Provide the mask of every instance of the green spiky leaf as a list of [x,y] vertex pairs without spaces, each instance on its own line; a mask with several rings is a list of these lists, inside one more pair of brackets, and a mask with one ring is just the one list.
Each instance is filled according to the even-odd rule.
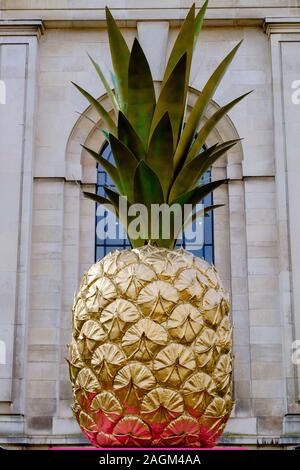
[[239,140],[230,141],[219,146],[213,146],[206,150],[202,152],[196,157],[186,164],[182,169],[178,175],[172,187],[170,194],[170,200],[173,200],[188,191],[191,187],[195,186],[200,179],[203,174],[226,152],[234,146]]
[[[183,209],[185,217],[183,221],[181,230],[188,226],[197,216],[203,212],[203,209],[193,214],[193,210],[205,197],[227,181],[225,178],[224,180],[220,180],[201,185],[182,195],[173,201],[171,205],[179,204]],[[174,235],[174,242],[179,236],[179,232]],[[189,205],[191,206],[189,214],[187,211],[188,206],[185,205]],[[209,209],[212,210],[213,206]],[[205,214],[205,208],[204,211]]]
[[120,199],[123,199],[124,206],[128,204],[127,199],[117,193],[106,186],[104,186],[105,192],[107,193],[108,199],[102,196],[94,193],[87,192],[83,192],[84,196],[92,200],[98,204],[104,205],[105,207],[120,218],[120,221],[124,224],[125,228],[127,223],[126,218],[123,217],[119,210],[120,204]]
[[[104,188],[109,200],[113,206],[116,213],[121,223],[126,231],[128,232],[128,224],[132,218],[127,216],[129,207],[130,209],[130,204],[126,197],[120,195],[105,185]],[[128,238],[133,248],[136,248],[145,245],[145,240],[141,239],[135,239],[137,240],[131,239],[128,235]],[[124,209],[124,214],[120,209],[120,205],[122,205]]]
[[166,112],[168,112],[172,127],[173,135],[173,145],[176,146],[178,140],[178,136],[182,123],[185,106],[184,96],[185,86],[185,79],[187,55],[185,53],[181,58],[173,70],[161,91],[155,110],[151,127],[150,136],[151,137],[159,122]]
[[104,185],[103,187],[111,203],[113,204],[116,209],[118,214],[119,214],[119,202],[120,198],[122,198],[126,199],[126,197],[121,195],[107,186],[108,185]]
[[108,132],[103,129],[101,129],[102,132],[107,141],[109,142],[109,132]]
[[125,40],[122,35],[109,9],[106,6],[106,18],[109,40],[112,61],[115,73],[115,87],[119,106],[122,111],[126,113],[127,103],[128,75],[128,69],[130,54],[130,52]]
[[189,12],[183,23],[170,54],[163,78],[163,82],[162,86],[164,86],[168,80],[171,74],[183,55],[186,54],[187,57],[186,62],[186,72],[185,83],[184,87],[186,88],[188,84],[189,75],[192,57],[193,48],[195,31],[195,4],[193,4],[189,11]]
[[162,204],[164,201],[162,188],[158,177],[154,171],[150,168],[144,160],[141,160],[138,165],[134,178],[134,196],[135,202],[138,202],[144,204],[148,210],[148,221],[143,222],[148,226],[148,239],[151,239],[150,229],[156,230],[156,227],[158,227],[158,233],[160,226],[160,220],[156,220],[152,219],[151,214],[151,209],[154,204]]
[[170,191],[169,200],[172,201],[177,198],[182,194],[186,193],[198,183],[202,175],[201,170],[204,161],[206,161],[212,154],[219,144],[215,144],[207,149],[201,152],[189,165],[185,165],[177,175],[173,183]]
[[98,75],[101,80],[110,99],[114,109],[114,110],[117,115],[119,107],[115,96],[107,80],[100,67],[90,55],[88,53],[88,56],[92,63]]
[[192,142],[198,126],[211,99],[215,92],[220,82],[228,68],[241,44],[241,41],[225,58],[217,68],[208,81],[199,96],[192,110],[185,126],[177,147],[174,159],[174,164],[176,168],[184,163],[183,161]]
[[[212,212],[217,209],[221,207],[223,207],[226,205],[224,204],[218,204],[214,205],[208,206],[204,208],[204,215],[206,216],[207,213],[212,211]],[[197,213],[193,215],[194,219],[192,220],[196,220],[197,218]]]
[[118,137],[123,143],[125,145],[129,148],[138,160],[145,158],[146,154],[145,149],[140,139],[135,130],[130,123],[124,114],[119,110],[118,121]]
[[134,155],[129,148],[125,146],[122,142],[112,135],[110,135],[110,141],[112,152],[114,158],[121,182],[121,186],[123,190],[123,195],[127,197],[130,202],[133,202],[133,182],[136,169],[138,161]]
[[204,19],[205,14],[207,9],[208,4],[208,0],[206,0],[202,7],[199,11],[195,18],[194,35],[194,41],[193,45],[194,49],[197,42],[203,25]]
[[153,80],[148,62],[140,45],[137,39],[135,38],[130,56],[128,76],[128,94],[127,98],[128,102],[128,108],[126,116],[139,136],[145,148],[147,147],[150,128],[156,103]]
[[120,178],[119,173],[116,167],[110,163],[107,159],[104,158],[96,152],[89,148],[83,145],[82,144],[82,148],[83,148],[98,162],[107,173],[117,188],[122,194],[123,190],[122,185]]
[[169,114],[165,113],[158,124],[152,135],[147,154],[146,160],[149,165],[159,177],[160,182],[163,190],[165,202],[167,198],[169,190],[173,177],[173,134]]
[[117,135],[117,128],[113,120],[109,114],[99,102],[89,93],[81,87],[75,83],[73,81],[72,83],[80,92],[87,99],[97,112],[102,120],[103,120],[109,132],[114,135]]
[[188,162],[194,158],[197,154],[200,148],[204,145],[205,141],[210,133],[221,119],[237,104],[248,95],[253,91],[251,91],[235,99],[229,103],[222,107],[217,111],[208,119],[199,132],[196,139],[191,148],[189,152],[187,157],[186,162]]
[[[200,217],[208,217],[208,213],[217,209],[224,206],[224,204],[215,204],[217,205],[213,205],[205,207],[201,209],[193,214],[189,214],[191,215],[185,220],[181,229],[182,230],[186,230],[189,226],[190,224],[194,222]],[[179,233],[177,233],[176,238],[177,239],[179,235]]]
[[195,4],[192,5],[186,18],[183,23],[170,54],[163,78],[162,87],[163,88],[175,67],[185,52],[186,54],[186,64],[185,83],[183,97],[183,102],[186,104],[187,93],[190,79],[190,75],[193,51],[203,25],[204,17],[208,4],[208,0],[206,1],[195,18]]
[[114,214],[116,214],[118,217],[118,205],[115,207],[113,203],[108,199],[102,196],[98,195],[94,193],[87,192],[83,192],[83,195],[87,198],[92,200],[98,204],[102,205],[109,210]]
[[137,166],[134,178],[134,202],[141,202],[146,205],[147,208],[151,209],[151,204],[161,204],[164,200],[163,195],[163,191],[158,177],[156,174],[144,160],[141,160]]
[[197,187],[173,200],[171,204],[179,204],[182,206],[186,204],[192,205],[193,207],[206,197],[209,194],[219,187],[221,185],[228,181],[224,179],[205,184]]

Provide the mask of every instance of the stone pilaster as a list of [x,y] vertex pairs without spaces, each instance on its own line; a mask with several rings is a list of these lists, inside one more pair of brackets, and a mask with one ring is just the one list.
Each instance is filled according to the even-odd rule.
[[[300,255],[299,240],[300,226],[299,211],[300,189],[299,181],[300,167],[300,144],[299,135],[300,113],[299,91],[300,69],[300,18],[265,18],[265,29],[270,41],[272,64],[273,86],[275,152],[276,170],[276,204],[278,224],[280,310],[282,330],[282,340],[284,351],[285,390],[286,398],[286,413],[300,414],[300,366],[292,363],[293,342],[300,339]],[[283,434],[288,435],[295,432],[295,419],[291,420],[286,417]],[[298,427],[300,420],[298,415]]]
[[22,432],[23,426],[22,414],[24,414],[24,378],[25,374],[28,303],[30,268],[31,215],[32,209],[32,172],[34,152],[34,118],[36,98],[37,53],[38,39],[44,30],[41,21],[17,21],[0,19],[0,73],[2,94],[0,108],[1,135],[0,154],[1,165],[0,172],[0,202],[1,224],[0,247],[0,308],[1,312],[0,329],[0,341],[5,353],[0,363],[0,433]]

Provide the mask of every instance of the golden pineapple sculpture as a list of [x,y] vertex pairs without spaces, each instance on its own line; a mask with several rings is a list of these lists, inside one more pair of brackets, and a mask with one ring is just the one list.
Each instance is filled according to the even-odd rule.
[[70,368],[75,401],[74,413],[84,433],[93,445],[106,447],[115,446],[185,446],[212,447],[220,435],[231,411],[231,375],[232,369],[231,338],[232,330],[229,315],[229,303],[217,272],[213,266],[181,249],[175,251],[147,246],[129,251],[115,251],[91,267],[84,277],[74,304],[73,342],[70,347]]
[[[147,219],[140,219],[144,229],[138,237],[127,231],[133,249],[111,252],[91,267],[83,278],[73,306],[73,331],[69,361],[74,400],[73,412],[84,434],[95,447],[211,447],[215,445],[225,426],[232,408],[232,332],[229,301],[215,267],[183,249],[175,249],[179,233],[174,223],[168,236],[164,238],[159,219],[155,220],[150,209],[155,205],[184,208],[188,205],[191,211],[181,222],[181,230],[185,228],[199,216],[218,207],[212,206],[199,210],[196,205],[225,181],[204,182],[202,177],[218,158],[225,154],[238,140],[224,142],[205,148],[206,139],[218,122],[244,95],[225,105],[209,118],[204,120],[205,110],[240,45],[236,46],[219,65],[204,87],[188,117],[185,113],[193,49],[198,39],[207,5],[207,0],[196,16],[193,4],[186,18],[170,53],[158,98],[155,93],[150,67],[136,38],[130,51],[110,12],[106,9],[107,26],[114,73],[114,91],[110,86],[97,63],[91,59],[112,103],[113,115],[109,114],[93,96],[79,86],[75,85],[99,114],[107,141],[111,146],[114,162],[109,162],[92,149],[84,148],[108,174],[117,190],[105,186],[106,197],[91,193],[83,193],[87,197],[113,211],[127,229],[128,223],[120,209],[120,200],[125,201],[128,209],[138,202],[148,209]],[[153,236],[152,225],[159,227]]]

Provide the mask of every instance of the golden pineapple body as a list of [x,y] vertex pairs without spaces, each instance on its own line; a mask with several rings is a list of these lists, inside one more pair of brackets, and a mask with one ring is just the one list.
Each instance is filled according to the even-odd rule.
[[82,280],[79,292],[75,299],[73,311],[73,338],[70,347],[70,369],[74,398],[74,413],[82,430],[93,445],[102,447],[119,446],[148,446],[209,447],[214,446],[223,429],[231,411],[232,331],[230,319],[228,298],[224,291],[218,274],[213,266],[182,249],[174,251],[148,246],[130,251],[117,251],[110,253],[91,267]]

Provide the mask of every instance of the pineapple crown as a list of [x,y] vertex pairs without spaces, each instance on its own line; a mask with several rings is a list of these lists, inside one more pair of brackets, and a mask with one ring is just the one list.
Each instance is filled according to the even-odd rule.
[[[113,91],[98,64],[90,57],[111,101],[114,112],[113,118],[92,95],[75,83],[76,88],[82,93],[99,115],[104,126],[103,132],[111,147],[115,163],[113,164],[91,149],[82,146],[105,170],[117,188],[117,192],[108,187],[104,187],[107,198],[92,193],[84,192],[85,196],[100,204],[113,208],[122,223],[126,226],[119,211],[120,198],[125,200],[128,206],[138,203],[147,207],[150,213],[152,204],[163,204],[184,206],[188,204],[192,209],[187,220],[182,220],[182,226],[186,226],[198,217],[220,206],[216,205],[195,212],[197,204],[207,195],[227,180],[199,183],[202,176],[222,155],[237,143],[239,139],[215,144],[207,149],[203,147],[208,136],[216,125],[228,111],[245,97],[247,93],[235,99],[219,109],[208,119],[204,120],[204,113],[220,82],[240,46],[241,42],[236,45],[215,70],[201,91],[190,114],[186,118],[187,96],[193,51],[201,30],[208,3],[207,0],[196,15],[194,3],[181,27],[170,54],[165,70],[159,95],[156,100],[153,80],[148,62],[138,40],[134,40],[133,45],[130,51],[110,11],[106,7],[106,17],[110,48],[114,72],[112,76],[114,88]],[[129,237],[133,247],[141,246],[150,241],[156,245],[171,248],[175,245],[178,234],[173,226],[170,236],[166,239],[159,235],[153,240],[146,230],[143,237],[135,238]]]

